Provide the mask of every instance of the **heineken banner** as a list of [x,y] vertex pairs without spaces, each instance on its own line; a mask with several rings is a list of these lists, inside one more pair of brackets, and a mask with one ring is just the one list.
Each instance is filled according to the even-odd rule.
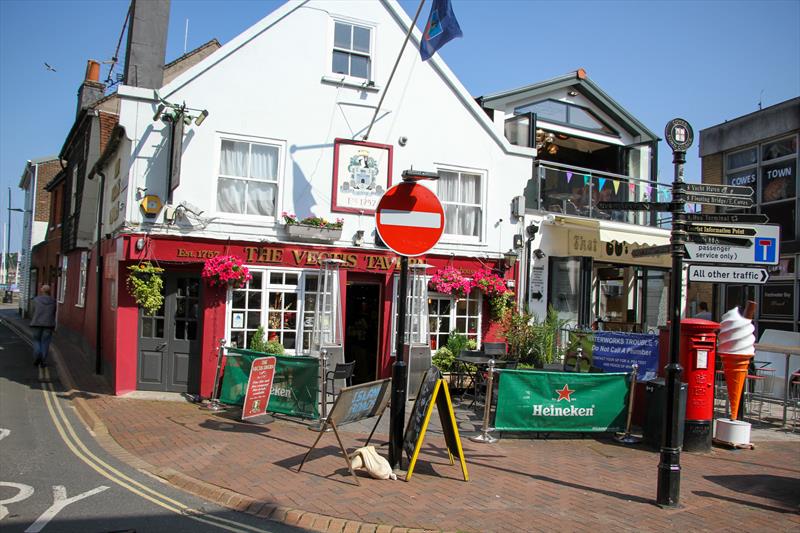
[[638,364],[637,379],[642,382],[656,378],[659,355],[659,340],[656,334],[646,334],[598,331],[593,334],[594,339],[591,356],[592,360],[592,365],[601,369],[606,372],[630,372],[633,364]]
[[500,384],[498,391],[495,428],[501,431],[532,431],[553,432],[557,431],[580,432],[610,432],[623,431],[626,422],[629,387],[629,374],[619,373],[591,373],[545,372],[525,370],[501,370]]
[[[319,360],[313,357],[276,355],[277,362],[267,411],[305,418],[315,419],[319,418],[318,403]],[[229,349],[224,372],[220,401],[227,404],[242,405],[244,400],[252,361],[260,357],[264,357],[263,353],[240,349]]]

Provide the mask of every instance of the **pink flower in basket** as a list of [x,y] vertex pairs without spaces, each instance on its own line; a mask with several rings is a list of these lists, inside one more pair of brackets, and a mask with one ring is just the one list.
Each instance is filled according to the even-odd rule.
[[202,273],[202,277],[212,286],[229,286],[233,288],[240,288],[245,286],[252,278],[248,268],[242,264],[241,258],[230,255],[218,256],[206,260]]
[[472,280],[475,287],[488,296],[500,296],[510,292],[507,288],[504,281],[498,276],[492,272],[486,269],[481,269],[473,274]]
[[436,292],[453,295],[459,297],[464,297],[473,289],[473,283],[468,278],[464,277],[462,273],[453,267],[448,266],[442,269],[437,270],[429,282],[429,288]]

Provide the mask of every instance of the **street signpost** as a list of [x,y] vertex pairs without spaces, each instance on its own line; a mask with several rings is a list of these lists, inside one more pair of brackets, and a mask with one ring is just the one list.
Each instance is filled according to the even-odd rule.
[[[746,246],[722,242],[718,243],[706,242],[702,243],[696,242],[694,238],[704,236],[689,234],[690,241],[685,244],[688,260],[693,262],[710,263],[729,263],[751,265],[777,265],[779,260],[780,226],[776,224],[758,224],[748,226],[756,231],[756,235],[746,239],[735,239],[739,241],[748,241]],[[720,239],[731,240],[728,236]]]
[[708,194],[703,194],[687,193],[684,200],[688,203],[734,207],[747,208],[752,207],[753,203],[752,199],[749,197],[731,196],[720,196]]
[[444,210],[437,196],[429,189],[416,182],[422,180],[437,180],[438,174],[408,170],[402,173],[403,181],[387,190],[378,203],[376,210],[376,227],[381,240],[401,257],[401,266],[397,300],[398,304],[398,317],[395,344],[396,357],[392,367],[392,389],[390,419],[389,463],[394,468],[401,465],[405,417],[407,366],[401,355],[404,351],[406,312],[408,288],[408,257],[423,255],[437,244],[444,230],[445,222]]
[[696,183],[684,183],[684,190],[689,193],[710,194],[729,196],[733,196],[752,197],[754,191],[753,191],[752,187],[742,186],[723,185]]
[[713,245],[724,245],[737,246],[747,248],[753,246],[753,242],[751,239],[730,237],[723,237],[707,235],[703,235],[692,233],[688,233],[685,240],[690,243]]
[[716,223],[739,224],[761,224],[769,222],[769,218],[764,214],[740,213],[701,213],[691,214],[685,214],[685,221],[695,223]]
[[762,268],[742,267],[728,267],[713,265],[705,265],[693,264],[689,266],[689,281],[719,283],[758,284],[764,284],[769,278],[769,274],[766,269]]
[[634,257],[642,257],[667,254],[671,252],[672,248],[673,247],[669,244],[663,245],[645,248],[639,248],[631,250],[631,255]]
[[665,212],[673,210],[676,204],[668,202],[638,202],[616,201],[604,201],[597,203],[597,208],[603,210],[643,211],[660,211]]

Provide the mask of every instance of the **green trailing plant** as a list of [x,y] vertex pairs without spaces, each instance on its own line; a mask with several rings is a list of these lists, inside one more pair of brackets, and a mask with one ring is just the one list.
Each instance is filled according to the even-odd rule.
[[455,355],[446,347],[440,347],[435,353],[432,358],[432,363],[442,372],[449,372],[451,371],[455,361]]
[[249,348],[254,351],[265,353],[267,348],[267,343],[265,339],[265,331],[263,325],[260,325],[257,329],[250,341],[250,345]]
[[455,357],[458,357],[463,350],[467,348],[468,342],[468,338],[464,335],[454,330],[449,334],[446,346]]
[[165,269],[155,266],[149,262],[144,262],[136,265],[130,265],[128,268],[130,272],[127,278],[127,287],[130,294],[139,306],[143,308],[147,314],[153,315],[162,307],[164,299],[163,292],[163,279],[161,275]]
[[512,291],[499,294],[492,295],[488,298],[490,313],[490,318],[494,321],[502,321],[508,311],[513,307],[514,294]]

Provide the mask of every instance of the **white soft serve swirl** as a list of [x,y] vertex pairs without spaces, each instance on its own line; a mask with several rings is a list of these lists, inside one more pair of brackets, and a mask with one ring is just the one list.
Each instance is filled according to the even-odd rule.
[[734,308],[723,314],[717,342],[717,351],[721,352],[737,354],[755,354],[754,346],[755,340],[754,331],[754,327],[751,320],[742,317],[737,308]]

